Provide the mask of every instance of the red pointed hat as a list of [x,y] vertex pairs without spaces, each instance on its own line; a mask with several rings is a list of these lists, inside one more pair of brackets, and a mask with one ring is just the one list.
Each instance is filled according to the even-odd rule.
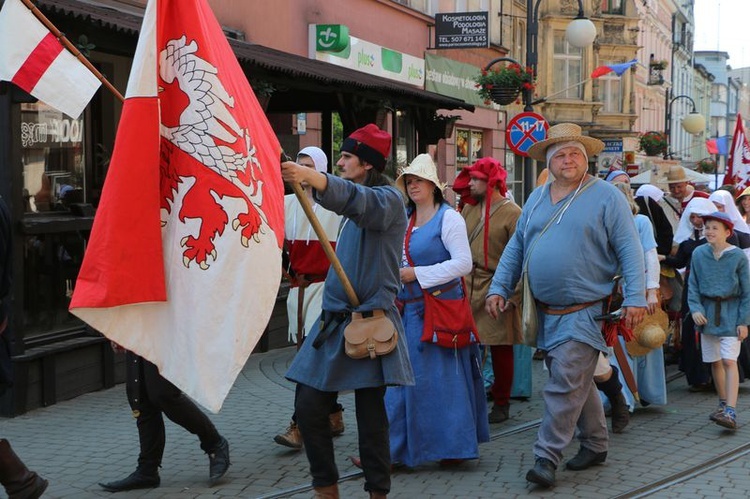
[[378,128],[375,124],[370,124],[356,130],[343,141],[341,148],[341,152],[348,152],[359,157],[362,160],[372,165],[377,170],[381,172],[384,170],[387,158],[390,156],[391,148],[391,135],[387,132]]
[[491,198],[491,193],[493,189],[497,188],[501,195],[505,196],[507,192],[506,182],[507,172],[497,160],[493,158],[482,158],[473,164],[467,167],[463,168],[454,181],[453,190],[461,196],[460,203],[465,204],[475,205],[479,202],[471,194],[469,183],[471,178],[483,180],[487,182],[487,201],[485,204],[483,249],[484,255],[484,268],[488,270],[489,232],[489,225]]
[[507,176],[507,172],[495,158],[482,158],[470,166],[463,168],[454,181],[452,188],[455,192],[461,196],[461,202],[472,205],[476,205],[478,201],[471,196],[469,182],[471,178],[475,178],[486,181],[490,190],[496,188],[504,197],[507,191],[506,182]]

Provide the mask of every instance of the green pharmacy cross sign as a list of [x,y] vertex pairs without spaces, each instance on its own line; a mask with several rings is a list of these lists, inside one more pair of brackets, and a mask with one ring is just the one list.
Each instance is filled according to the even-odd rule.
[[320,24],[322,25],[316,25],[316,50],[320,52],[342,52],[350,47],[349,27],[342,25]]

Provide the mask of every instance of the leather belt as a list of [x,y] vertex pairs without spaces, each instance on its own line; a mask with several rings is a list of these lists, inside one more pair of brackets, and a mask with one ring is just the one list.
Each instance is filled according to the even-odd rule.
[[291,282],[291,287],[300,287],[305,288],[311,284],[325,281],[327,274],[302,274],[296,273],[293,278]]
[[714,325],[718,327],[721,323],[720,319],[721,305],[722,302],[730,301],[736,298],[735,294],[723,297],[713,297],[705,295],[702,297],[715,302],[715,312]]
[[544,313],[548,315],[566,315],[580,311],[602,301],[602,299],[595,300],[583,303],[570,305],[562,308],[551,308],[551,306],[537,300],[537,304],[540,309]]

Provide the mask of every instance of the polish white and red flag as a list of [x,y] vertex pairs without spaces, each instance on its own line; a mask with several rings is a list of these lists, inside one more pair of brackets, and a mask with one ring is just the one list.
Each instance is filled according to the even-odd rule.
[[726,174],[723,183],[735,185],[738,192],[750,186],[750,144],[747,137],[741,115],[738,113],[735,129],[731,146],[728,153]]
[[62,45],[60,41],[48,30],[20,0],[5,0],[0,13],[0,80],[10,81],[39,100],[75,119],[79,117],[101,84],[97,77],[80,61]]
[[156,364],[162,375],[206,408],[216,413],[263,332],[272,313],[281,277],[281,250],[284,235],[283,192],[279,161],[280,145],[243,72],[206,0],[150,0],[147,4],[112,157],[90,239],[71,302],[71,311],[116,343]]

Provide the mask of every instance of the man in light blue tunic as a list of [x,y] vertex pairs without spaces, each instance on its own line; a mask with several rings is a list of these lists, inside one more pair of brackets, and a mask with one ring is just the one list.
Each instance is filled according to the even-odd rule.
[[587,174],[588,157],[599,153],[604,145],[600,140],[582,135],[579,125],[564,123],[549,128],[547,139],[532,146],[528,155],[537,160],[546,161],[554,180],[534,190],[525,204],[515,232],[500,260],[486,299],[487,312],[495,316],[504,309],[520,278],[524,263],[528,260],[527,271],[531,290],[537,302],[539,325],[537,347],[547,352],[546,361],[550,374],[543,391],[545,408],[534,451],[536,464],[526,475],[527,480],[545,487],[554,486],[556,469],[562,459],[563,450],[572,441],[576,428],[581,445],[579,453],[566,464],[567,469],[580,470],[605,462],[608,448],[608,435],[603,410],[593,378],[599,352],[608,352],[596,316],[602,313],[603,303],[612,290],[612,280],[619,268],[625,278],[623,312],[627,327],[632,328],[642,320],[646,306],[643,253],[631,212],[624,197],[611,185]]
[[[328,415],[337,393],[342,390],[354,390],[361,462],[365,477],[365,488],[372,497],[384,497],[390,490],[390,466],[389,430],[384,401],[386,385],[414,385],[414,378],[405,343],[402,324],[394,300],[400,287],[399,267],[407,222],[403,197],[382,173],[391,147],[391,135],[371,124],[357,130],[344,140],[338,165],[341,178],[288,162],[282,163],[282,175],[286,182],[306,183],[313,188],[316,201],[324,208],[344,216],[335,251],[360,303],[356,310],[350,303],[335,269],[330,269],[325,281],[321,320],[313,327],[285,376],[300,385],[295,408],[317,497],[338,498],[338,472],[335,462]],[[383,309],[398,331],[398,344],[393,352],[376,358],[352,359],[345,354],[343,331],[351,320],[351,311],[367,312]]]

